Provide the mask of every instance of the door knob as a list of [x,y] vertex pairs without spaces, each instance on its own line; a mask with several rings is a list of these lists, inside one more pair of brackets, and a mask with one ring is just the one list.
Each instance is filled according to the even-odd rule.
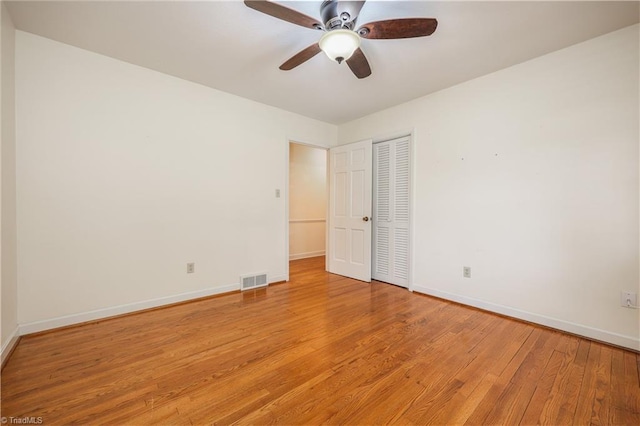
[[369,221],[369,217],[365,216],[362,220],[366,222]]

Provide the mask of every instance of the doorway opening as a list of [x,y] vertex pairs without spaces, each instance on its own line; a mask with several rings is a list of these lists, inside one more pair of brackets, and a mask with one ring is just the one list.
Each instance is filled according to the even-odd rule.
[[289,198],[289,242],[289,261],[324,256],[326,252],[327,172],[327,149],[298,143],[289,142],[289,186],[288,190]]

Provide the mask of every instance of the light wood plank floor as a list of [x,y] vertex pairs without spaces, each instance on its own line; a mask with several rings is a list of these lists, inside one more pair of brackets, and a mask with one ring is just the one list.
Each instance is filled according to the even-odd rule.
[[267,424],[465,424],[640,424],[639,357],[634,353],[410,292],[392,285],[377,283],[367,284],[323,272],[323,257],[291,262],[291,282],[249,292],[239,293],[23,338],[2,373],[2,416],[41,416],[44,424]]

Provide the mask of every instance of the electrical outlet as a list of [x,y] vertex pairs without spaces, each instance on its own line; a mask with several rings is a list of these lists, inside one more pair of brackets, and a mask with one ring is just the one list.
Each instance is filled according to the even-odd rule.
[[471,278],[471,268],[466,266],[464,267],[463,268],[463,277],[467,278]]
[[620,295],[620,302],[621,306],[631,308],[638,308],[637,299],[637,293],[627,292],[621,292]]
[[187,273],[194,273],[195,271],[195,263],[187,263]]
[[280,189],[275,189],[275,196],[276,198],[280,198]]

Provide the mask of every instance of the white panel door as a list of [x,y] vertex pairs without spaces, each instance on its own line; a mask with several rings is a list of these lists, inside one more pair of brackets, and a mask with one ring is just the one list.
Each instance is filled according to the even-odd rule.
[[406,287],[409,283],[409,222],[410,154],[409,137],[394,140],[375,144],[373,150],[373,198],[374,202],[373,211],[373,264],[372,273],[373,279]]
[[329,221],[329,239],[328,262],[329,272],[368,282],[371,282],[371,220],[372,164],[372,144],[370,140],[341,146],[330,149],[329,168],[330,172]]

